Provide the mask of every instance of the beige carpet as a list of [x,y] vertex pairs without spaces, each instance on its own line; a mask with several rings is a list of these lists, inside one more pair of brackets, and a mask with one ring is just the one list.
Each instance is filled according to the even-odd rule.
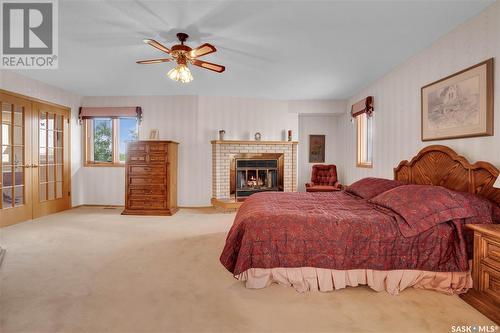
[[375,292],[365,287],[354,288],[328,293],[298,293],[293,289],[275,285],[261,290],[248,290],[219,264],[218,257],[235,214],[217,213],[211,209],[199,210],[182,209],[175,217],[146,217],[120,216],[120,209],[110,210],[93,207],[83,207],[1,229],[0,243],[7,251],[0,273],[0,332],[271,332],[451,332],[451,325],[492,325],[491,321],[455,296],[448,296],[429,291],[407,290],[397,297]]

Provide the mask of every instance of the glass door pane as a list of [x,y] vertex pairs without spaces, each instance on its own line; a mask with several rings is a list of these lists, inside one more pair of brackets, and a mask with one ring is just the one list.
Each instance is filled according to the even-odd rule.
[[12,201],[13,193],[13,156],[12,158],[13,150],[12,140],[13,126],[13,108],[12,104],[6,103],[2,103],[1,107],[2,111],[2,158],[2,192],[1,209],[13,208],[13,199]]
[[20,206],[25,204],[25,168],[26,164],[24,159],[26,146],[25,145],[25,111],[23,106],[15,105],[14,108],[13,145],[14,167],[14,206]]
[[70,114],[69,109],[61,108],[56,106],[38,103],[35,106],[36,119],[35,124],[35,146],[36,151],[34,161],[35,162],[34,171],[36,175],[34,200],[34,217],[37,217],[70,208],[69,165],[68,161],[69,153],[69,118]]
[[58,199],[63,197],[62,189],[63,187],[63,176],[64,162],[63,158],[64,152],[63,138],[64,134],[64,129],[63,125],[64,123],[64,119],[62,115],[56,115],[55,118],[54,141],[54,157],[55,173],[54,177],[55,185],[55,198]]
[[0,93],[0,107],[1,111],[0,116],[0,148],[1,152],[0,175],[0,192],[2,196],[0,199],[0,226],[8,225],[31,218],[32,214],[32,202],[30,193],[31,187],[30,153],[31,145],[29,144],[31,136],[29,129],[27,130],[30,121],[31,113],[31,103],[27,100],[8,94]]
[[2,131],[1,145],[2,149],[2,191],[1,209],[7,209],[24,205],[25,201],[25,137],[24,133],[25,129],[25,111],[23,106],[2,102],[1,107],[2,111],[1,115]]
[[40,112],[38,124],[39,150],[39,154],[38,158],[39,162],[39,202],[48,201],[63,198],[63,176],[64,162],[63,158],[64,154],[64,116],[59,114],[48,112]]
[[47,190],[48,176],[47,176],[49,168],[47,164],[48,163],[47,152],[48,146],[47,142],[48,134],[47,117],[47,113],[43,112],[39,114],[38,128],[39,146],[39,154],[38,158],[39,164],[39,200],[43,201],[47,200]]

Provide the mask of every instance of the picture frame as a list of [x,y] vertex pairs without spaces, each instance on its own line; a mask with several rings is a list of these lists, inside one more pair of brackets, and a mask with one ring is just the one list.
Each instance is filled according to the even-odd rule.
[[324,163],[325,161],[325,135],[309,135],[309,163]]
[[159,140],[159,129],[151,129],[150,132],[149,136],[149,140]]
[[429,84],[421,88],[421,141],[427,141],[484,136],[492,136],[494,131],[493,126],[493,107],[494,86],[493,74],[494,58],[487,60]]

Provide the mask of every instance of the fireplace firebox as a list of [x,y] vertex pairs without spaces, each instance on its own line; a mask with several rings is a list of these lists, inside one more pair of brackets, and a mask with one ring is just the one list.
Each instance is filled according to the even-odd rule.
[[233,156],[231,160],[230,185],[230,193],[236,201],[242,201],[249,196],[257,192],[272,191],[283,191],[283,154],[262,153],[260,154],[237,154]]

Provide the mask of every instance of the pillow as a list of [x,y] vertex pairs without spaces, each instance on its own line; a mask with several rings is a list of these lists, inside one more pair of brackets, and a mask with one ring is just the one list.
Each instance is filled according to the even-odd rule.
[[493,215],[492,213],[493,223],[495,223],[500,224],[500,206],[499,206],[496,204],[494,204],[493,207]]
[[398,214],[403,219],[398,219],[398,226],[402,234],[406,237],[413,237],[439,224],[453,220],[476,216],[476,211],[472,208],[470,203],[464,196],[457,192],[439,186],[423,185],[408,185],[401,186],[385,192],[368,201],[374,204],[389,209]]
[[368,177],[369,178],[364,178],[352,184],[346,188],[346,191],[364,199],[370,199],[388,190],[404,185],[404,183],[397,181],[388,179]]
[[457,192],[465,198],[469,203],[475,214],[474,218],[468,220],[466,223],[487,224],[494,223],[495,216],[497,205],[491,201],[487,199],[471,193],[465,192]]

